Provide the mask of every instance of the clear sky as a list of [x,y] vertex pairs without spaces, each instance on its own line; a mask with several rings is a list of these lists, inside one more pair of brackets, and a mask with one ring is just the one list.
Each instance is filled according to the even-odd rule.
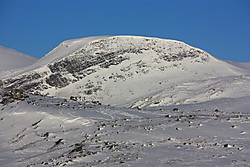
[[250,62],[250,0],[0,0],[0,45],[18,50],[32,56],[40,58],[64,40],[89,36],[110,35],[137,35],[179,40],[204,50],[216,57],[225,60],[244,62]]

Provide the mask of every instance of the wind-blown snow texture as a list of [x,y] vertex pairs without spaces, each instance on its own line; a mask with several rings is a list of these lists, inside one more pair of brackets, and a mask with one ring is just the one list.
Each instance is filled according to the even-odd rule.
[[[157,167],[176,166],[249,166],[250,148],[250,103],[250,72],[246,64],[241,64],[232,62],[228,63],[218,59],[201,50],[178,41],[144,37],[124,36],[112,36],[108,37],[92,37],[66,41],[62,43],[40,60],[28,67],[9,73],[0,74],[0,87],[2,96],[0,100],[0,163],[2,167],[35,166],[131,166],[153,166]],[[28,96],[23,95],[14,88],[23,90]],[[13,92],[8,94],[8,90]]]
[[249,97],[245,98],[230,99],[218,100],[211,103],[204,103],[186,106],[178,106],[151,108],[148,110],[143,110],[119,108],[75,102],[69,102],[62,99],[53,99],[38,97],[31,97],[23,101],[17,101],[5,106],[1,106],[0,121],[0,162],[2,167],[37,166],[70,166],[74,167],[91,166],[153,166],[157,167],[176,166],[249,166],[250,147],[250,128]]

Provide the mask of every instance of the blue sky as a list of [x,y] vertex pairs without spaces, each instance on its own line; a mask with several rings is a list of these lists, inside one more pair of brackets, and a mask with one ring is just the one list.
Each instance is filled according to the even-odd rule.
[[18,50],[32,56],[40,58],[47,53],[61,42],[68,39],[79,38],[90,36],[109,35],[135,35],[156,37],[179,40],[204,50],[216,57],[225,60],[244,62],[250,62],[250,0],[0,0],[0,45]]

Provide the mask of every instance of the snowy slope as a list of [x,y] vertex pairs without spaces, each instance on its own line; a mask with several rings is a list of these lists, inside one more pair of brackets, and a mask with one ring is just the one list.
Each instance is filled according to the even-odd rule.
[[80,49],[82,46],[94,40],[105,38],[104,36],[102,37],[98,37],[90,37],[78,39],[67,40],[63,42],[56,47],[42,58],[32,64],[28,64],[31,65],[26,67],[25,68],[13,71],[11,73],[7,73],[4,75],[0,76],[0,80],[2,78],[8,78],[16,76],[27,72],[32,71],[36,69],[42,68],[46,68],[46,67],[48,64],[61,59]]
[[23,89],[30,93],[40,94],[76,100],[101,103],[107,105],[133,107],[142,107],[162,105],[187,104],[234,96],[237,97],[243,97],[249,95],[250,89],[249,77],[246,70],[237,67],[215,58],[204,51],[193,47],[179,41],[145,37],[129,36],[109,36],[104,37],[92,37],[66,41],[61,44],[36,63],[31,66],[10,75],[1,76],[3,88],[11,89],[16,88]]
[[6,105],[0,104],[0,161],[1,167],[5,167],[34,166],[32,167],[52,166],[56,167],[63,166],[71,167],[94,166],[102,167],[109,166],[117,166],[121,167],[130,166],[151,167],[180,166],[249,166],[250,146],[250,122],[249,103],[250,97],[230,99],[221,99],[208,102],[189,105],[152,108],[145,110],[119,108],[75,102],[66,101],[63,99],[31,96],[22,101],[17,100]]
[[15,70],[18,68],[23,68],[32,64],[37,61],[37,59],[28,55],[25,54],[18,51],[1,46],[0,47],[0,73],[4,71]]
[[229,63],[240,68],[242,68],[249,71],[250,73],[250,62],[234,62],[228,61],[228,63]]

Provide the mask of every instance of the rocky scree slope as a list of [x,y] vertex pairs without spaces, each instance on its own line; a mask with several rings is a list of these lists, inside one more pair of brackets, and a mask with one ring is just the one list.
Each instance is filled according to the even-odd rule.
[[250,87],[249,82],[249,78],[243,70],[213,57],[206,52],[178,41],[146,37],[124,36],[112,36],[108,37],[93,37],[66,41],[62,43],[43,58],[33,65],[10,75],[1,76],[0,87],[7,90],[16,89],[22,89],[29,93],[53,96],[75,100],[100,103],[107,105],[131,107],[141,107],[163,105],[185,104],[225,97],[229,97],[239,91],[238,89],[231,90],[235,85],[244,84],[246,89],[240,89],[239,97],[249,95],[248,87]]

